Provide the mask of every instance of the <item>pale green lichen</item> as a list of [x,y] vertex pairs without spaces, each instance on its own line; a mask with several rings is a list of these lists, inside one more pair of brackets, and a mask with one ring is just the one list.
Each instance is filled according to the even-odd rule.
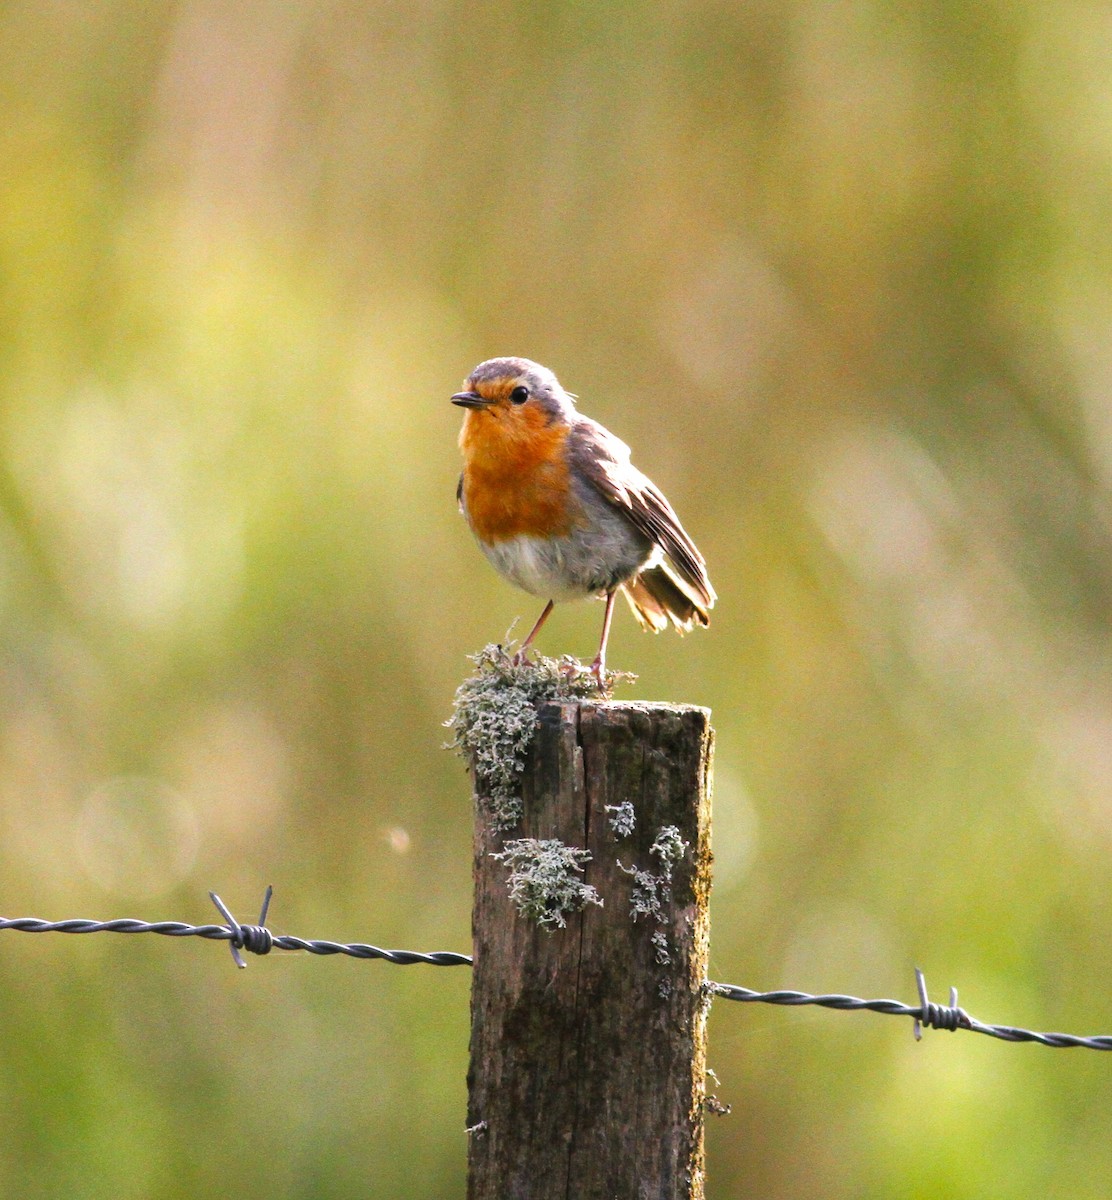
[[608,671],[604,687],[579,661],[568,656],[558,659],[539,657],[521,664],[500,645],[489,645],[472,658],[478,670],[457,689],[452,717],[446,723],[453,733],[452,745],[468,759],[475,773],[476,789],[485,804],[497,833],[513,829],[522,816],[521,785],[528,751],[535,732],[537,707],[546,702],[605,698],[615,682],[632,677]]
[[660,829],[649,853],[657,858],[661,866],[662,872],[670,880],[675,865],[682,859],[688,848],[688,844],[682,837],[677,827],[673,826],[667,826]]
[[579,911],[589,904],[602,906],[603,902],[596,889],[579,878],[592,857],[587,850],[569,846],[557,840],[520,839],[505,843],[503,850],[490,856],[508,867],[507,884],[510,898],[521,915],[549,931],[566,926],[567,915]]
[[657,963],[661,965],[668,965],[673,960],[667,934],[662,927],[652,934],[651,941],[656,951],[655,955]]
[[649,851],[659,864],[661,870],[654,872],[635,867],[627,867],[619,860],[617,864],[621,870],[632,878],[630,901],[631,918],[636,922],[641,916],[661,920],[663,916],[663,906],[670,898],[671,879],[675,865],[682,859],[689,846],[675,826],[667,826],[660,829]]
[[631,877],[633,881],[630,894],[630,913],[634,922],[643,917],[660,918],[662,914],[662,904],[668,897],[668,881],[665,877],[634,867],[626,867],[619,859],[617,863],[620,870]]
[[[632,879],[630,894],[630,914],[634,923],[644,916],[657,922],[659,926],[653,933],[650,940],[654,948],[656,962],[663,967],[672,962],[672,950],[667,930],[664,926],[665,915],[664,907],[671,897],[671,880],[675,866],[681,861],[689,847],[676,826],[665,826],[659,830],[649,852],[659,865],[658,872],[634,867],[627,867],[618,860],[617,866]],[[666,999],[672,985],[666,978],[660,982],[660,995]]]
[[707,1093],[708,1082],[712,1083],[717,1088],[721,1088],[722,1084],[714,1070],[708,1066],[705,1068],[704,1093],[704,1105],[707,1112],[717,1116],[728,1116],[731,1111],[731,1105],[720,1101],[716,1095]]
[[629,800],[616,805],[605,805],[611,830],[615,837],[619,839],[629,837],[634,831],[636,824],[636,816],[633,804]]

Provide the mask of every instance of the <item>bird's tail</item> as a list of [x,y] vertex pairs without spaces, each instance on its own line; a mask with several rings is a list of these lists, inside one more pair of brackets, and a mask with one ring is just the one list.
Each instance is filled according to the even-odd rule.
[[659,632],[672,625],[681,633],[689,631],[697,625],[705,626],[709,624],[708,604],[702,598],[692,595],[684,580],[671,570],[665,561],[646,569],[622,585],[621,589],[643,629]]

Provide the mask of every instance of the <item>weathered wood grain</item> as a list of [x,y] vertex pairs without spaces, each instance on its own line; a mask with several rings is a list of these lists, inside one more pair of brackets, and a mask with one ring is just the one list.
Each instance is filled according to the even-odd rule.
[[[520,829],[496,836],[477,801],[475,831],[474,967],[469,1095],[469,1197],[473,1200],[698,1200],[703,1197],[703,1103],[705,1092],[705,1002],[702,992],[709,940],[711,727],[706,709],[646,703],[584,702],[543,706],[525,777],[525,813]],[[583,880],[597,889],[604,903],[568,914],[566,928],[550,931],[519,915],[508,899],[506,865],[490,856],[516,838],[556,839],[591,852]],[[620,837],[609,806],[632,803],[636,828]],[[687,844],[665,884],[667,849],[679,846],[669,827]],[[630,906],[650,907],[655,887],[660,911],[634,914]]]

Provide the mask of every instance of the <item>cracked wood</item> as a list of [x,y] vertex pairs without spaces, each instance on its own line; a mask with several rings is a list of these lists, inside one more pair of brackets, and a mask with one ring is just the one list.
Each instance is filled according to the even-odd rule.
[[[476,804],[475,847],[474,967],[468,1123],[469,1200],[702,1200],[706,1001],[700,988],[706,974],[710,877],[710,777],[713,734],[705,708],[631,702],[544,704],[524,780],[522,826],[501,836],[492,832],[480,802]],[[604,904],[568,914],[566,928],[548,931],[520,916],[508,901],[505,866],[490,857],[508,838],[558,839],[592,854],[583,879],[600,891]],[[659,911],[633,915],[636,880],[635,870],[661,879]],[[630,801],[635,811],[635,828],[626,834],[606,809]],[[677,861],[665,862],[656,839],[675,845],[671,826],[687,846]]]

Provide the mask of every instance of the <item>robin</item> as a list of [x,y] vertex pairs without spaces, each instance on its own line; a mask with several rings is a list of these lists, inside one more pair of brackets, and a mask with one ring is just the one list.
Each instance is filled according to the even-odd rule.
[[603,683],[606,651],[615,597],[621,591],[644,629],[658,632],[672,625],[682,632],[707,624],[716,596],[708,577],[705,561],[661,491],[630,462],[630,449],[600,424],[577,413],[574,395],[565,390],[550,369],[524,358],[501,357],[478,364],[451,402],[466,409],[459,441],[464,463],[457,491],[459,505],[484,553],[501,575],[525,591],[548,600],[516,658],[524,660],[556,601],[604,595],[606,603],[599,649],[590,671]]

